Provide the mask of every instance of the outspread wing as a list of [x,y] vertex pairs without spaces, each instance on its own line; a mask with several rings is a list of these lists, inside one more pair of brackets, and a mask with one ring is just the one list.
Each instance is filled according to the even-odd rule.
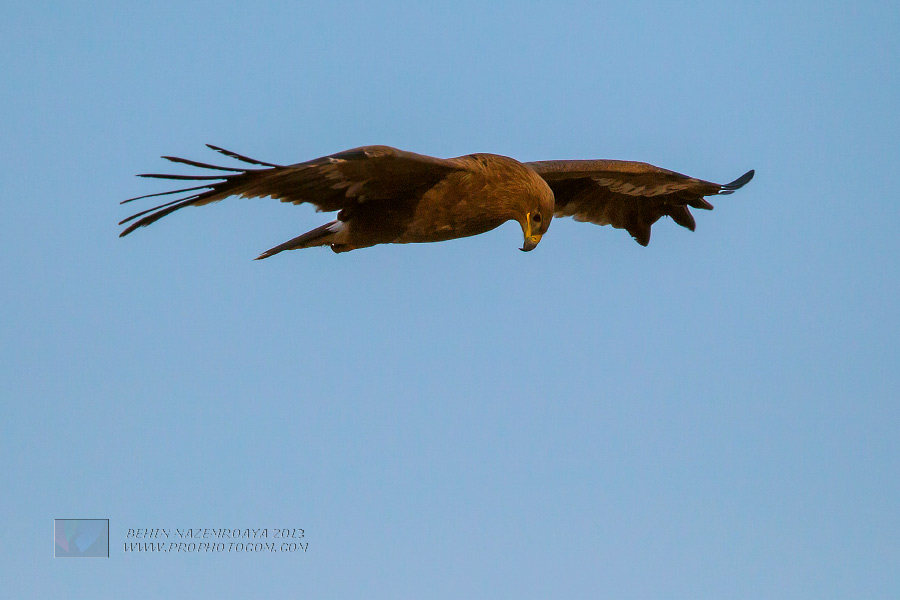
[[750,181],[754,174],[753,169],[731,183],[722,185],[698,179],[640,162],[609,160],[564,160],[525,163],[546,180],[555,195],[555,217],[571,216],[576,220],[625,229],[644,247],[649,243],[652,225],[662,216],[669,216],[678,224],[694,231],[695,221],[688,207],[710,210],[714,207],[705,200],[704,196],[730,194]]
[[182,193],[189,195],[138,213],[122,221],[120,225],[134,221],[119,236],[124,236],[138,228],[146,226],[183,207],[204,205],[233,196],[249,198],[270,196],[284,202],[313,204],[321,211],[335,211],[349,209],[362,202],[378,200],[402,200],[416,197],[458,168],[453,161],[403,151],[386,146],[364,146],[299,164],[284,166],[255,160],[208,144],[212,149],[240,161],[262,167],[242,169],[218,166],[175,157],[162,157],[173,162],[224,172],[216,175],[189,175],[143,174],[142,177],[211,182],[203,185],[128,199],[124,203],[148,197]]

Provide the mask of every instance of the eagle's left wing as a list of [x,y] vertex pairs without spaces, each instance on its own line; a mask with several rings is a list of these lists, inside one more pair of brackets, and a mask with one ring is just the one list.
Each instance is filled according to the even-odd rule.
[[638,243],[645,246],[649,243],[651,227],[661,216],[670,216],[677,223],[693,231],[695,227],[695,220],[687,207],[710,210],[714,207],[705,200],[704,196],[730,194],[750,181],[755,173],[752,169],[731,183],[722,185],[698,179],[640,162],[609,160],[560,160],[525,163],[546,180],[555,195],[555,217],[572,216],[577,220],[626,229]]
[[271,197],[294,204],[309,203],[326,212],[349,210],[364,202],[401,202],[418,197],[448,174],[461,168],[457,162],[408,152],[385,146],[367,146],[356,148],[294,165],[278,165],[257,160],[208,144],[212,149],[239,161],[264,168],[236,168],[219,166],[176,157],[162,157],[170,161],[224,173],[209,175],[143,174],[142,177],[206,182],[201,185],[131,198],[124,203],[148,197],[175,194],[188,194],[183,197],[140,212],[121,221],[120,225],[131,223],[119,236],[124,236],[186,206],[199,206],[219,201],[232,196],[251,198]]

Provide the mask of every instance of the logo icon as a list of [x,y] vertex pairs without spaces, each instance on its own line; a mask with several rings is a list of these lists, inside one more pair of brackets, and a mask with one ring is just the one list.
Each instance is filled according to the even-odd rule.
[[109,557],[109,519],[55,519],[54,524],[54,557]]

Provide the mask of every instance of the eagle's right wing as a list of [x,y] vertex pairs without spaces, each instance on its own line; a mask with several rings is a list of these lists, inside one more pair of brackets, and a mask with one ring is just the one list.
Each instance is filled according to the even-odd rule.
[[753,169],[731,183],[722,185],[694,178],[641,162],[613,160],[557,160],[525,163],[544,178],[553,191],[555,199],[554,217],[572,216],[576,220],[625,229],[644,247],[649,243],[651,226],[662,216],[670,216],[677,223],[691,230],[695,229],[695,221],[687,207],[710,210],[714,207],[703,197],[732,193],[750,181],[754,174]]

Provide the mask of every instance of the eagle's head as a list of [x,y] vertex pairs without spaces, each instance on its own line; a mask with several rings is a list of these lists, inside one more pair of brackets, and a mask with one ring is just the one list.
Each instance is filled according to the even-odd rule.
[[530,169],[532,176],[524,201],[524,210],[518,219],[523,231],[524,241],[522,251],[531,251],[537,246],[543,235],[548,229],[553,216],[554,208],[554,194],[544,179],[539,175]]

